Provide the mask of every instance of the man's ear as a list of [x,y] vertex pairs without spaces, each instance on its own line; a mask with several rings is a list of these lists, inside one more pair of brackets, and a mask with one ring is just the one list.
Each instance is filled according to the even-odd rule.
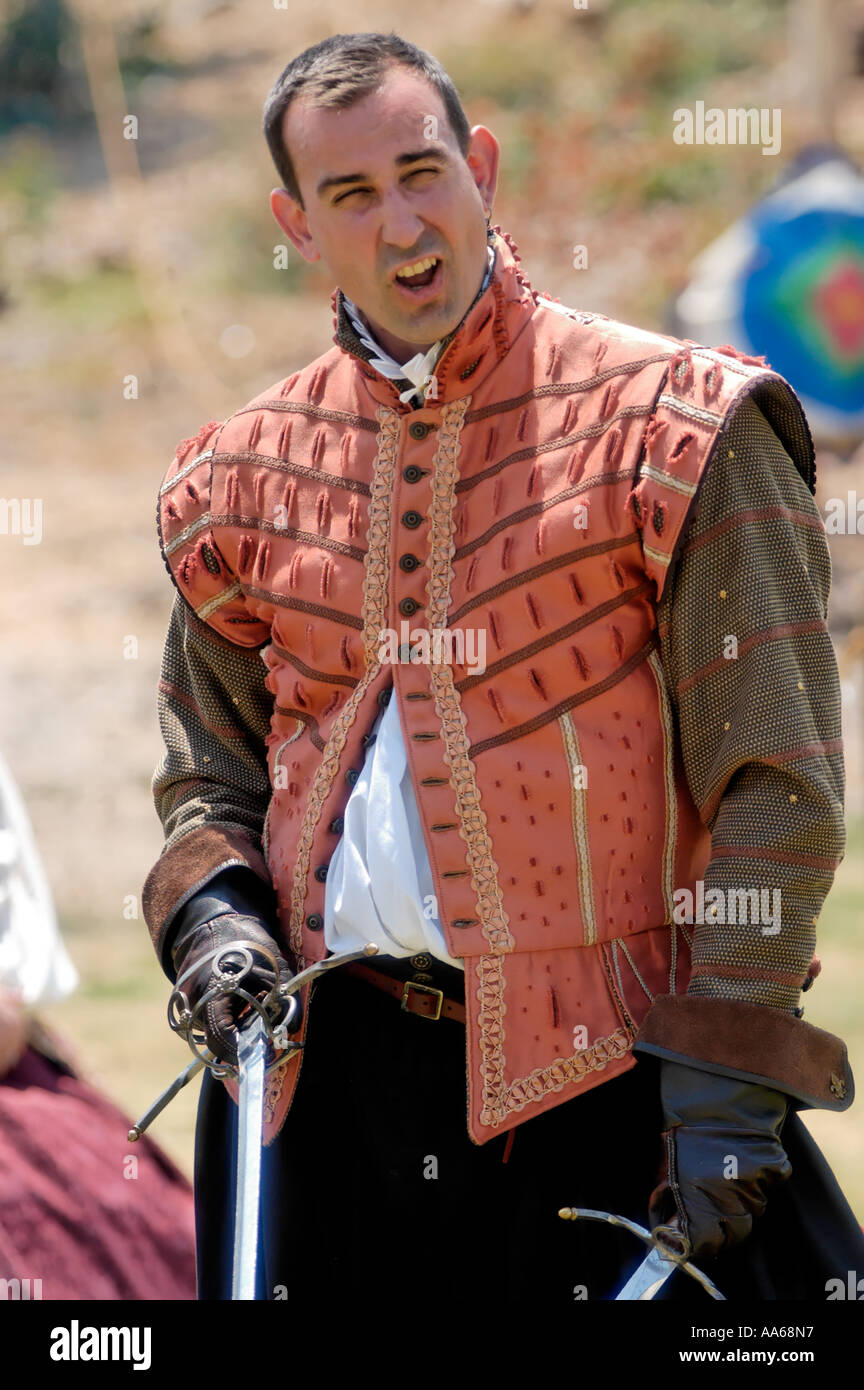
[[311,263],[321,259],[320,253],[310,232],[306,215],[299,203],[283,188],[274,188],[270,195],[270,206],[275,220],[304,259]]
[[486,207],[491,208],[493,203],[497,185],[500,155],[500,145],[490,130],[482,125],[477,125],[470,131],[470,142],[465,158]]

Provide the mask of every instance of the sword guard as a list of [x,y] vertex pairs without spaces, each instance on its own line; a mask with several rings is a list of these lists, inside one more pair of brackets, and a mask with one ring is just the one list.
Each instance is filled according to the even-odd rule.
[[[570,1220],[584,1219],[604,1222],[626,1229],[646,1244],[664,1260],[675,1265],[696,1280],[714,1300],[726,1301],[724,1296],[708,1276],[680,1254],[674,1253],[670,1245],[665,1245],[657,1236],[657,1232],[653,1234],[637,1223],[625,1217],[604,1211],[566,1207],[559,1209],[558,1215],[561,1219]],[[662,1228],[665,1233],[674,1236],[677,1229],[673,1224]]]
[[665,1258],[679,1263],[686,1262],[691,1252],[691,1244],[677,1226],[672,1224],[655,1227],[653,1234],[653,1241],[660,1254]]
[[[287,984],[279,985],[279,962],[275,954],[261,943],[241,940],[218,947],[197,962],[179,978],[168,1000],[168,1020],[170,1028],[184,1038],[197,1060],[207,1065],[214,1077],[238,1079],[238,1067],[224,1060],[215,1060],[208,1048],[203,1020],[204,1009],[217,997],[234,996],[246,1006],[241,1013],[247,1016],[251,1008],[261,1017],[268,1042],[275,1053],[266,1068],[266,1075],[280,1066],[303,1045],[287,1037],[289,1026],[300,1012],[300,1003],[287,988]],[[266,960],[273,973],[274,984],[262,1001],[243,987],[243,982],[255,968],[255,952]],[[197,973],[208,960],[212,961],[211,972],[213,982],[192,1007],[183,989],[188,976]],[[238,1033],[243,1031],[238,1018]]]
[[[297,994],[305,985],[343,964],[377,954],[378,946],[369,942],[360,950],[326,958],[313,964],[280,984],[278,960],[264,944],[242,939],[217,947],[198,961],[180,976],[169,998],[167,1013],[170,1028],[184,1038],[197,1060],[204,1063],[216,1078],[238,1080],[238,1068],[229,1062],[215,1060],[207,1045],[202,1012],[213,999],[233,994],[246,1004],[245,1015],[253,1008],[262,1019],[268,1042],[276,1054],[266,1067],[265,1074],[269,1075],[303,1047],[304,1043],[288,1037],[288,1033],[301,1008]],[[243,988],[242,982],[255,966],[254,951],[266,959],[273,972],[275,983],[262,1001]],[[209,961],[213,962],[211,971],[213,982],[193,1007],[182,987],[190,976],[197,973]],[[232,956],[236,959],[228,964],[227,956]]]
[[[292,1008],[281,1022],[275,1023],[266,1006],[267,1001],[262,1002],[241,988],[227,992],[235,994],[259,1015],[263,1023],[263,1030],[271,1049],[275,1054],[264,1069],[267,1076],[282,1065],[297,1051],[302,1050],[303,1043],[287,1037],[286,1026],[299,1007],[299,1001],[291,999]],[[207,1065],[213,1076],[219,1079],[229,1078],[236,1081],[239,1076],[238,1067],[225,1060],[214,1060],[207,1046],[205,1031],[199,1017],[204,1007],[223,990],[216,988],[206,991],[191,1013],[191,1021],[188,1027],[182,1034],[195,1057]],[[238,1021],[238,1034],[242,1036],[243,1028]]]

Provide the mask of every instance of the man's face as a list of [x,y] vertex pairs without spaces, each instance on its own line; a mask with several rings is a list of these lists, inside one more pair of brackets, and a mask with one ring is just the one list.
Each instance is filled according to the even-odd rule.
[[[291,154],[305,210],[281,188],[270,196],[275,219],[307,261],[323,261],[341,289],[362,311],[380,344],[400,361],[426,349],[458,325],[478,291],[486,267],[486,208],[491,208],[497,176],[498,144],[482,125],[474,128],[466,157],[461,155],[437,90],[418,73],[401,65],[387,69],[377,90],[344,110],[316,108],[298,96],[284,116],[283,135]],[[424,269],[415,288],[396,273],[435,257],[434,269]]]

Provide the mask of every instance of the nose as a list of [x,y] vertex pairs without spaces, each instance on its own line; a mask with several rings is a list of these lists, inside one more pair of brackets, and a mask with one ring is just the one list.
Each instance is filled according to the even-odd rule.
[[425,228],[424,222],[411,207],[409,201],[401,191],[394,191],[387,196],[382,205],[381,238],[385,244],[401,249],[410,249],[419,241]]

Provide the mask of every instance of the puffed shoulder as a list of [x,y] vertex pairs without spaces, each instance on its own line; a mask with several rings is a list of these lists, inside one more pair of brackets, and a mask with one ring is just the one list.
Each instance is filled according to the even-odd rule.
[[214,536],[215,519],[211,510],[213,463],[222,423],[210,421],[194,437],[181,442],[160,486],[157,504],[157,528],[161,553],[167,569],[180,595],[198,618],[236,646],[257,647],[270,638],[268,627],[249,611],[237,576],[231,569]]

